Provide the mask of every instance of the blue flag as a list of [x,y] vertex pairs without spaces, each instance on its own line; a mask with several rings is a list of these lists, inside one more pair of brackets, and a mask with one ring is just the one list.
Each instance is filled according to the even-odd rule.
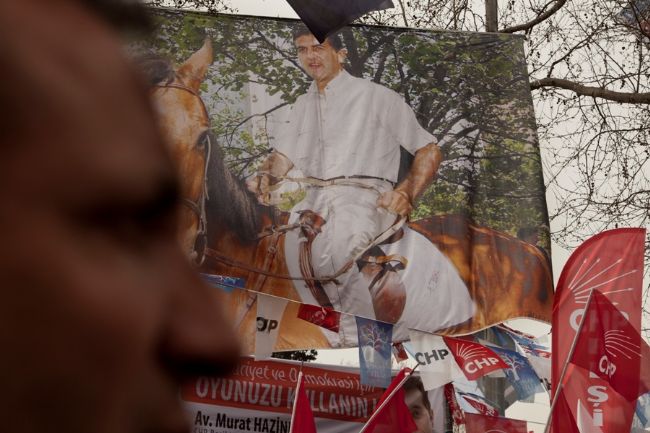
[[636,415],[640,422],[643,427],[647,427],[650,422],[650,393],[646,393],[637,399]]
[[528,338],[522,335],[495,327],[492,328],[498,339],[501,345],[506,345],[506,338],[510,338],[521,347],[525,354],[547,358],[550,358],[551,354],[550,348],[541,344],[534,339]]
[[358,338],[361,383],[364,385],[386,388],[390,385],[391,379],[391,355],[392,333],[393,325],[388,323],[380,322],[366,318],[356,317]]
[[287,0],[288,2],[319,42],[323,43],[328,35],[330,35],[353,21],[371,11],[380,10],[394,7],[392,0]]
[[245,288],[245,280],[241,278],[220,275],[200,273],[200,276],[207,284],[225,291],[228,293],[232,292],[236,288],[242,289]]
[[497,353],[510,368],[503,370],[508,380],[513,387],[518,396],[519,400],[524,400],[534,395],[535,393],[543,391],[539,378],[533,369],[526,357],[514,351],[509,350],[493,346],[488,346]]

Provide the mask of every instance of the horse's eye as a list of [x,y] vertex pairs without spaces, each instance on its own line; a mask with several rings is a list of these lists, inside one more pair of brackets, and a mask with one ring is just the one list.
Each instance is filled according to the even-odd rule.
[[211,141],[210,132],[208,131],[204,131],[199,137],[197,141],[196,147],[200,150],[210,149],[210,143],[211,145],[210,139]]

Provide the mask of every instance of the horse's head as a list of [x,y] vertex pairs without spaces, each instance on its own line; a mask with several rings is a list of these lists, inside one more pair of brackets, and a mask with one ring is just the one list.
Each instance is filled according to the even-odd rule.
[[175,70],[166,62],[159,60],[150,60],[146,66],[153,87],[151,93],[161,130],[179,174],[183,204],[180,214],[179,227],[179,240],[184,251],[195,261],[200,262],[205,248],[205,235],[206,169],[211,149],[210,120],[205,106],[199,94],[199,88],[213,59],[213,52],[210,40],[206,39],[202,47]]

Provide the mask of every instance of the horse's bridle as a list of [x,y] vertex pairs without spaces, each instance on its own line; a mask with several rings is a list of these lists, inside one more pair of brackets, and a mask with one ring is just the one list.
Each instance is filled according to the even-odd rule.
[[[205,147],[205,160],[203,174],[203,185],[200,194],[196,201],[186,197],[182,197],[182,203],[190,209],[195,214],[198,219],[198,226],[196,238],[193,246],[193,250],[190,255],[191,260],[199,267],[204,261],[207,244],[207,230],[206,201],[208,198],[208,166],[210,159],[212,148],[212,143],[210,138],[209,129],[200,135]],[[151,91],[152,93],[159,89],[173,89],[189,93],[199,101],[206,119],[209,121],[209,116],[207,108],[204,102],[198,93],[192,89],[182,84],[172,82],[164,84],[158,84],[153,86]]]

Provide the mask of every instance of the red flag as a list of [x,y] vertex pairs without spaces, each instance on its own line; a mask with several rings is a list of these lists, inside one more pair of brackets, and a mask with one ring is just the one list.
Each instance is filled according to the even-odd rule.
[[[418,427],[415,422],[405,401],[406,396],[402,385],[406,382],[409,369],[402,369],[393,380],[382,396],[379,402],[376,410],[370,418],[366,425],[362,428],[361,433],[411,433],[417,431]],[[421,397],[426,399],[426,393]]]
[[408,355],[405,349],[403,344],[401,342],[397,342],[392,344],[393,355],[398,362],[408,360]]
[[[640,312],[643,270],[643,258],[645,235],[645,229],[629,228],[606,231],[592,237],[575,250],[562,270],[556,290],[553,311],[553,329],[558,331],[552,333],[552,384],[554,393],[573,342],[591,290],[598,289],[623,312],[628,316],[630,322],[638,332],[641,319]],[[573,410],[578,405],[567,396],[567,404]],[[615,417],[617,413],[610,412],[603,414],[604,418]],[[560,421],[554,420],[553,425],[559,425]],[[553,432],[563,433],[554,427]]]
[[477,395],[460,392],[458,393],[460,398],[475,410],[477,412],[470,412],[473,413],[477,413],[489,416],[499,416],[499,412],[493,405],[489,403],[482,397]]
[[465,415],[466,427],[466,432],[469,433],[528,433],[526,421],[516,420],[505,418],[466,413]]
[[290,433],[316,433],[316,429],[314,417],[310,405],[308,397],[304,389],[304,379],[302,373],[300,371],[294,403],[290,428]]
[[298,318],[299,318],[337,333],[339,332],[340,313],[330,308],[306,304],[301,304],[298,311]]
[[580,367],[570,364],[567,370],[567,381],[565,381],[558,397],[559,399],[554,409],[553,426],[553,431],[564,433],[578,433],[582,432],[597,433],[612,433],[629,432],[634,415],[635,406],[624,399],[621,395],[614,391],[608,382]]
[[489,373],[499,369],[506,369],[510,368],[494,351],[481,344],[463,339],[448,337],[443,337],[445,343],[450,350],[456,362],[466,376],[468,380],[475,380]]
[[[635,407],[637,397],[649,391],[650,381],[650,348],[621,312],[599,291],[593,290],[592,299],[585,313],[582,326],[578,334],[571,362],[596,375],[610,384],[614,390],[621,395]],[[571,386],[567,377],[567,386]]]
[[454,426],[464,425],[465,423],[464,413],[461,408],[456,398],[456,394],[455,389],[452,383],[447,383],[449,384],[444,385],[444,392]]
[[556,290],[553,311],[553,329],[562,331],[552,333],[553,374],[553,385],[555,389],[579,325],[590,291],[595,288],[602,292],[624,312],[628,315],[629,320],[636,329],[640,329],[640,310],[643,269],[643,258],[645,235],[645,229],[617,229],[601,233],[589,239],[576,249],[568,260],[561,273]]
[[[555,416],[553,418],[551,427],[553,431],[565,433],[581,433],[578,429],[570,407],[568,405],[564,390],[558,395],[558,400],[554,409]],[[573,402],[578,400],[572,399]]]

